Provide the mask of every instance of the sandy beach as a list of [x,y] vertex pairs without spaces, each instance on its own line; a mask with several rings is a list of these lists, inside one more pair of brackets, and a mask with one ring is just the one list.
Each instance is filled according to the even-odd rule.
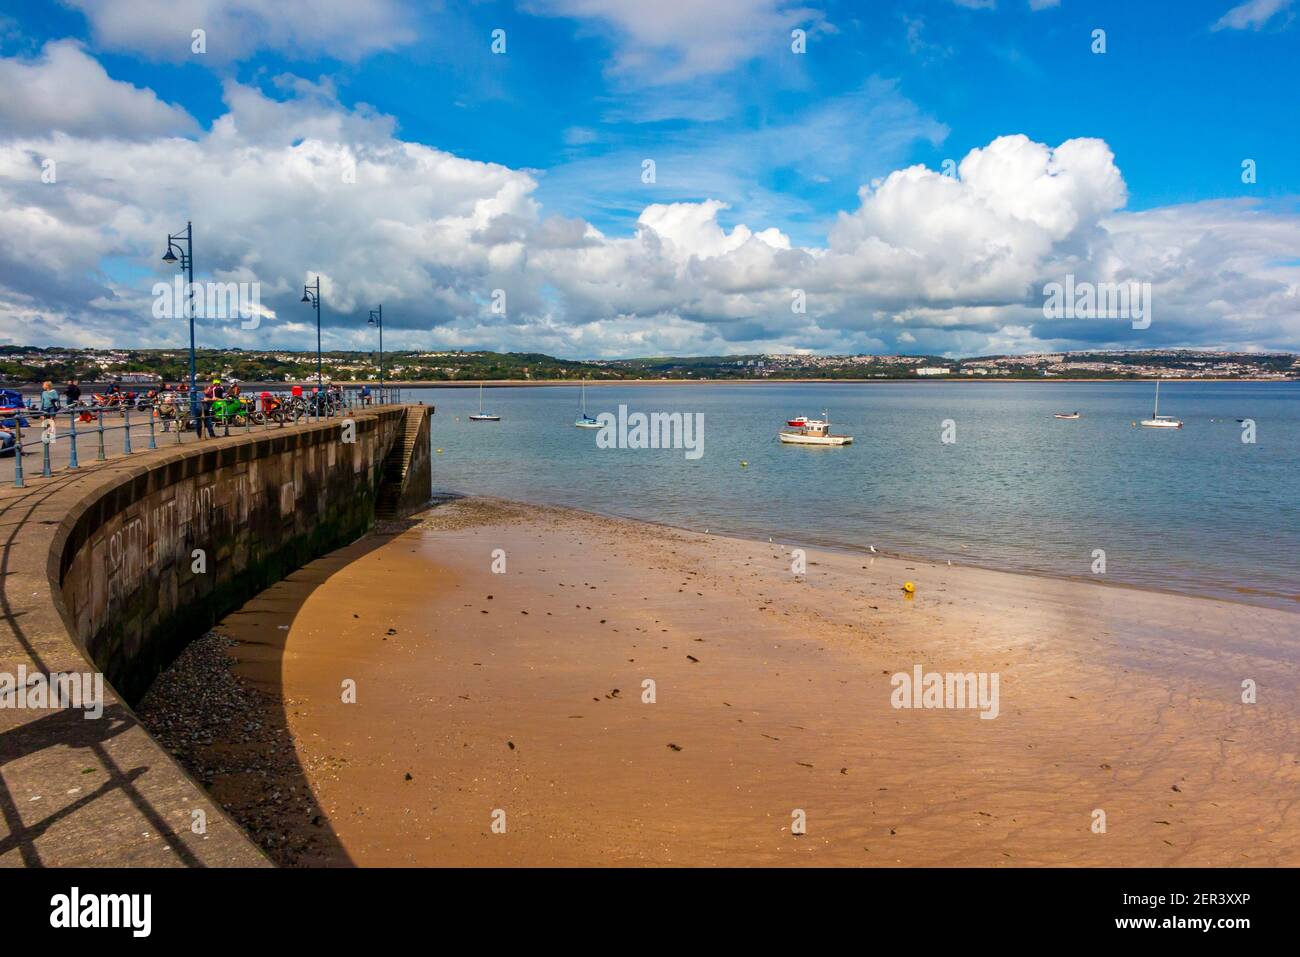
[[[221,622],[215,638],[161,680],[139,710],[152,729],[280,863],[298,865],[835,865],[840,866],[1299,865],[1297,656],[1300,615],[1240,604],[875,555],[807,548],[805,574],[793,573],[797,544],[742,541],[568,510],[462,498],[385,528],[297,572]],[[898,708],[894,674],[922,671],[997,676],[996,718],[973,708]],[[218,703],[197,701],[196,687],[231,689]],[[187,733],[197,708],[207,715],[201,733]],[[1243,703],[1243,681],[1254,682],[1258,701]]]

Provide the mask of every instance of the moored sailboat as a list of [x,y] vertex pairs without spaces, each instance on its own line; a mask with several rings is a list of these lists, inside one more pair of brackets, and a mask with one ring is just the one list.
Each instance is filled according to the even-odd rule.
[[1157,379],[1156,384],[1155,402],[1152,418],[1140,422],[1140,426],[1151,428],[1179,428],[1183,427],[1183,422],[1175,417],[1166,415],[1160,415],[1158,411],[1159,407],[1159,395],[1160,383]]
[[574,423],[574,427],[590,429],[595,428],[601,428],[597,420],[587,414],[585,400],[585,379],[581,386],[581,415]]
[[483,409],[483,384],[480,382],[479,408],[479,412],[468,416],[469,421],[500,421],[501,416],[491,413],[485,413]]

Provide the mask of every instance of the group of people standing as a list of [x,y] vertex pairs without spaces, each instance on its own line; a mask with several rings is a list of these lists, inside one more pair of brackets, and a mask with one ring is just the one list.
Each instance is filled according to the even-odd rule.
[[[59,394],[51,381],[44,381],[40,401],[40,411],[44,414],[53,414],[61,409]],[[75,407],[80,399],[82,393],[76,379],[69,379],[64,391],[64,398],[69,407]]]
[[[201,411],[193,427],[202,435],[205,430],[210,437],[216,436],[214,407],[220,402],[230,399],[242,401],[241,388],[237,383],[227,384],[215,377],[203,391],[200,399]],[[56,414],[65,408],[72,410],[79,408],[83,392],[77,380],[69,379],[61,396],[51,381],[43,381],[39,409],[41,414],[48,417]],[[178,382],[174,388],[163,382],[159,388],[150,390],[147,395],[151,403],[172,406],[188,398],[188,385]],[[323,396],[318,396],[319,389],[313,387],[310,401],[320,403],[321,399],[330,404],[342,402],[342,389],[338,384],[332,383],[325,388]],[[112,381],[106,391],[109,398],[121,395],[120,384]],[[371,404],[371,388],[367,385],[361,391],[362,404]],[[291,388],[294,398],[300,400],[304,398],[302,386],[296,385]],[[81,415],[83,420],[91,419],[90,409],[83,409]],[[164,430],[169,429],[170,421],[164,421]]]

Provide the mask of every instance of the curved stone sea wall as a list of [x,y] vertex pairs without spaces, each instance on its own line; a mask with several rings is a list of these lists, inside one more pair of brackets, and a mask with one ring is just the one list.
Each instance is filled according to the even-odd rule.
[[[351,418],[161,449],[6,491],[0,498],[0,522],[5,530],[0,584],[0,674],[102,671],[105,682],[104,716],[90,721],[79,711],[0,709],[0,864],[261,864],[263,856],[137,723],[129,708],[189,641],[223,615],[297,567],[362,535],[373,523],[376,497],[385,483],[400,482],[396,497],[406,509],[429,499],[430,485],[427,406],[389,406],[356,412]],[[202,834],[193,829],[197,810],[209,821]]]

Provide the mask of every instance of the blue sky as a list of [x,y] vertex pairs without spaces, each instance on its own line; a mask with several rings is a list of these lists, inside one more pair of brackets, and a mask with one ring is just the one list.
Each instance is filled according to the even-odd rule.
[[[116,22],[85,0],[36,6],[0,3],[0,57],[36,63],[48,41],[76,40],[115,82],[146,90],[194,118],[198,139],[231,110],[232,84],[295,110],[308,89],[341,115],[384,118],[395,142],[418,144],[480,164],[498,164],[530,177],[540,216],[583,220],[607,237],[631,237],[647,205],[720,201],[715,222],[724,229],[777,230],[798,248],[823,249],[836,222],[859,207],[861,188],[915,163],[937,170],[1014,133],[1051,148],[1077,137],[1104,140],[1124,181],[1124,214],[1203,209],[1206,201],[1233,202],[1234,231],[1263,214],[1293,225],[1300,190],[1300,32],[1290,0],[1196,0],[1177,5],[1069,0],[936,0],[887,4],[719,0],[717,5],[586,0],[420,5],[374,0],[364,22],[339,34],[322,25],[293,27],[299,4],[247,0],[243,29],[209,30],[207,56],[192,56],[184,21],[169,31],[143,29],[159,5],[123,0]],[[840,335],[810,337],[811,349],[908,345],[841,320]],[[537,328],[564,322],[565,296],[542,276]],[[948,337],[949,350],[991,346],[998,338],[987,319],[964,315],[946,324],[984,328],[984,336]],[[939,297],[917,294],[933,308],[987,308],[996,298]],[[126,255],[119,247],[100,259],[108,280],[124,280]],[[717,337],[718,348],[739,349],[776,339],[772,323],[754,341]],[[556,347],[544,334],[483,344]],[[1295,325],[1243,343],[1284,346]],[[1257,182],[1243,184],[1240,165],[1247,157],[1257,163]],[[807,30],[806,53],[792,53],[790,30]],[[906,308],[891,298],[881,318],[884,329]],[[671,317],[699,323],[698,305],[681,305]],[[656,162],[656,182],[642,183],[642,160]],[[490,50],[495,29],[505,30],[506,53]],[[1092,51],[1095,29],[1105,30],[1105,54]],[[566,340],[558,351],[581,352],[580,336]],[[681,336],[681,343],[703,348],[710,337]],[[609,346],[617,351],[639,340],[626,335]]]
[[[155,90],[206,125],[224,112],[221,83],[227,74],[283,99],[271,78],[286,73],[333,80],[343,105],[367,104],[397,119],[399,135],[469,158],[554,173],[564,184],[540,193],[557,212],[588,217],[600,227],[636,219],[609,210],[643,205],[639,159],[657,156],[670,144],[682,155],[772,129],[796,129],[829,101],[855,98],[874,78],[892,81],[917,114],[948,133],[938,143],[924,136],[884,151],[850,129],[831,130],[845,150],[834,161],[777,150],[755,160],[756,183],[732,183],[733,216],[743,220],[745,195],[755,187],[789,196],[789,213],[811,221],[849,206],[859,183],[914,161],[934,166],[1011,131],[1051,144],[1076,136],[1100,136],[1113,147],[1135,209],[1245,194],[1239,168],[1243,156],[1257,159],[1261,173],[1252,196],[1282,197],[1300,195],[1300,33],[1286,9],[1260,30],[1212,30],[1231,0],[1177,3],[1079,2],[1033,11],[1026,0],[1003,0],[993,9],[934,0],[899,4],[832,3],[819,6],[836,31],[814,35],[801,59],[789,53],[787,36],[773,33],[771,49],[730,71],[659,84],[652,68],[642,76],[609,75],[618,31],[570,18],[532,15],[507,2],[454,4],[420,16],[420,41],[358,60],[265,50],[218,70],[111,53],[101,59],[113,77]],[[6,54],[62,37],[92,38],[84,15],[68,7],[9,4],[0,4],[22,33],[6,37]],[[653,195],[660,201],[706,199],[692,184],[718,182],[704,170],[666,170]],[[596,201],[567,180],[574,166],[628,181]],[[507,55],[490,53],[491,30],[506,29]],[[1106,54],[1091,53],[1091,31],[1106,29]]]

